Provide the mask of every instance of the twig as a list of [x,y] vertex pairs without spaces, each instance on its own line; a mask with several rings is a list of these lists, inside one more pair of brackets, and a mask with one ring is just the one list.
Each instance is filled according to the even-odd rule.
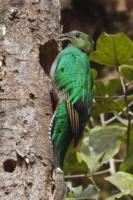
[[[114,165],[113,167],[113,162],[116,163],[121,163],[124,161],[121,159],[112,159],[114,160],[110,160],[110,165],[111,167],[102,171],[95,172],[93,175],[94,176],[102,175],[106,173],[111,173],[111,171],[114,172],[114,167],[113,169]],[[90,178],[92,176],[88,173],[86,174],[81,174],[71,175],[67,175],[63,178],[68,179],[81,178],[85,178],[86,177]]]
[[[83,178],[87,177],[90,178],[91,177],[90,174],[79,174],[77,175],[68,175],[64,177],[66,179],[70,179],[73,178],[71,179],[76,178]],[[96,172],[93,174],[94,176],[101,175],[107,173],[111,172],[109,171],[111,170],[107,169],[102,171]]]
[[100,118],[102,126],[105,126],[105,118],[104,113],[101,113],[100,116]]
[[133,114],[130,110],[129,113],[132,117],[133,115]]
[[98,100],[103,99],[119,99],[124,97],[124,95],[120,95],[118,96],[94,96],[94,99],[100,99]]
[[[129,121],[120,117],[121,116],[116,115],[116,119],[122,124],[126,126],[128,126]],[[133,124],[133,120],[130,120],[130,125],[132,125]]]
[[131,81],[127,83],[126,86],[129,87],[133,84],[133,81]]
[[125,160],[121,159],[114,159],[114,162],[117,163],[121,163]]
[[113,174],[116,172],[115,161],[112,157],[109,161],[110,167],[110,173]]
[[90,176],[90,179],[92,183],[96,188],[99,193],[100,191],[100,190],[95,181],[93,177],[94,176]]
[[[118,113],[117,112],[117,116],[116,113],[114,113],[115,117],[114,115],[113,117],[109,119],[104,122],[105,124],[105,125],[110,123],[116,119],[118,118],[116,117],[122,115],[125,110],[126,112],[127,108],[127,107],[124,107],[123,110]],[[128,104],[128,108],[129,107],[133,105],[133,102],[131,102]],[[133,115],[133,113],[130,111],[129,110],[129,114],[132,115]],[[131,113],[132,113],[132,114],[131,114]]]
[[123,91],[124,95],[125,103],[127,110],[126,108],[127,114],[128,123],[127,126],[127,153],[130,145],[130,135],[131,121],[131,117],[129,113],[130,109],[129,110],[128,99],[127,94],[128,90],[125,80],[121,75],[120,72],[119,67],[118,70],[120,75],[120,79]]

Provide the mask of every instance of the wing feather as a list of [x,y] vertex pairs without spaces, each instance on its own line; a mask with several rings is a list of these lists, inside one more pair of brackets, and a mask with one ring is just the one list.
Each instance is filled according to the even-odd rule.
[[89,96],[92,91],[91,78],[90,70],[90,66],[88,58],[86,54],[82,52],[78,49],[74,47],[68,47],[60,53],[58,57],[58,62],[56,62],[57,65],[54,71],[54,82],[57,86],[64,94],[68,112],[69,118],[70,123],[73,136],[75,143],[76,144],[80,137],[82,133],[85,126],[88,115],[88,108],[87,110]]
[[69,97],[70,97],[68,93],[65,94],[66,105],[67,103],[67,108],[69,116],[70,123],[72,131],[72,132],[74,135],[74,137],[75,139],[79,137],[78,135],[79,131],[80,124],[79,123],[79,114],[75,108],[74,108],[73,104],[69,101]]

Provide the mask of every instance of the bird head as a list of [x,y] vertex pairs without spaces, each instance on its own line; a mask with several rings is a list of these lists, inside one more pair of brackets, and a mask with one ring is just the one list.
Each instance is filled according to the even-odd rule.
[[93,48],[94,42],[89,35],[86,34],[82,32],[74,30],[74,31],[69,32],[61,35],[60,37],[60,41],[66,41],[66,40],[68,41],[76,47],[79,48],[88,54],[90,54],[92,52]]

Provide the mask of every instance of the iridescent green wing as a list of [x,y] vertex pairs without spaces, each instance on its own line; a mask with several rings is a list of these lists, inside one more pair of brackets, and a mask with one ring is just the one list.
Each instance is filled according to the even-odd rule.
[[74,47],[68,47],[58,56],[58,60],[55,72],[54,73],[54,80],[58,88],[64,92],[66,101],[72,131],[75,141],[77,141],[82,133],[86,122],[86,119],[88,115],[88,102],[89,96],[92,92],[92,83],[91,76],[89,67],[89,63],[87,55],[78,49]]

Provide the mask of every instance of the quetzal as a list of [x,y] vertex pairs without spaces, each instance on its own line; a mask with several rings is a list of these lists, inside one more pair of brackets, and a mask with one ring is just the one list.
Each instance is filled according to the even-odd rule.
[[50,128],[51,137],[54,147],[57,159],[57,167],[63,168],[63,164],[65,155],[68,147],[72,139],[75,147],[76,146],[84,130],[87,121],[91,111],[93,95],[93,83],[90,66],[89,56],[92,51],[93,47],[93,40],[87,34],[77,31],[72,31],[62,35],[59,40],[63,41],[68,40],[69,42],[68,46],[58,54],[51,68],[50,74],[53,84],[54,95],[56,100],[58,100],[54,115],[53,116],[51,121]]

